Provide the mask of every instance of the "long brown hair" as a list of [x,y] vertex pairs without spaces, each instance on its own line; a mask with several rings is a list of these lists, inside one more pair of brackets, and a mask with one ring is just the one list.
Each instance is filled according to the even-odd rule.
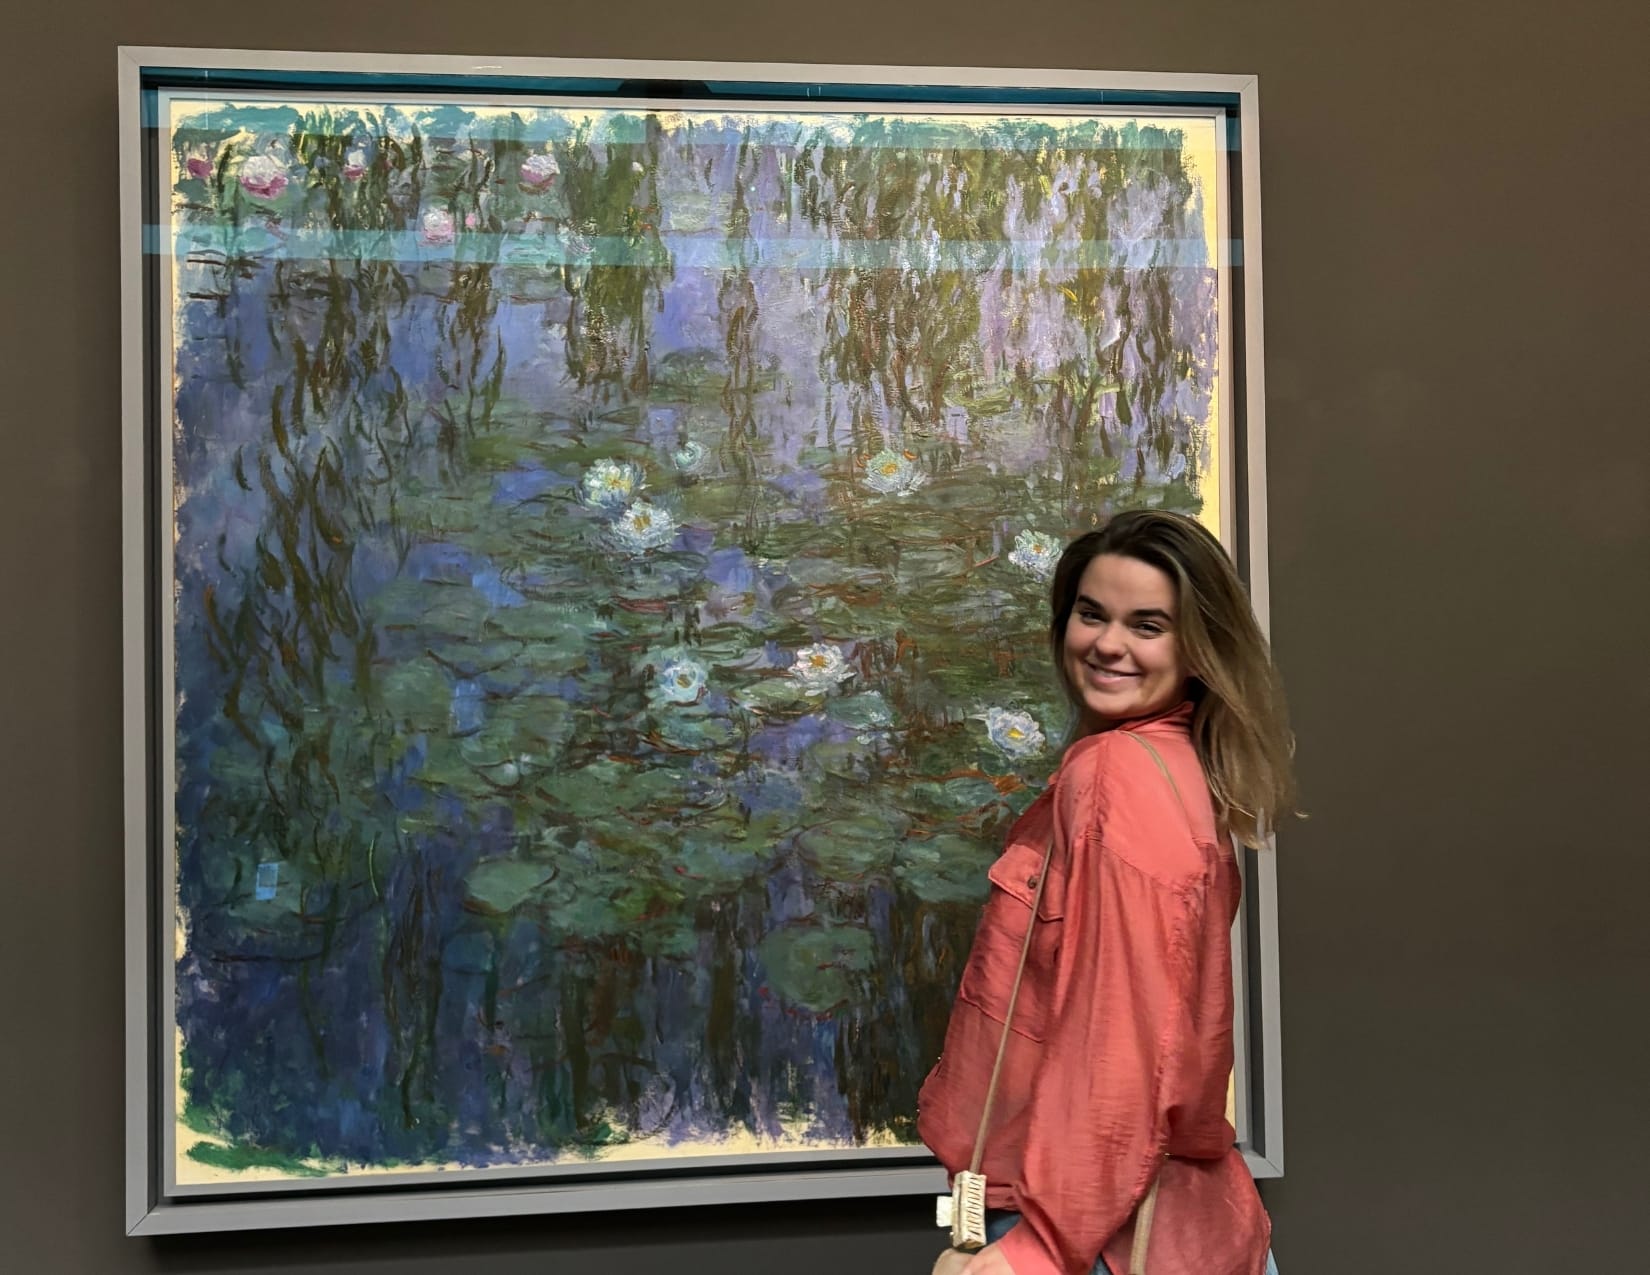
[[1082,703],[1066,673],[1063,656],[1065,633],[1083,573],[1093,558],[1108,554],[1132,558],[1163,571],[1175,584],[1178,603],[1175,630],[1182,660],[1189,673],[1188,694],[1195,704],[1191,733],[1222,826],[1247,845],[1262,846],[1281,820],[1294,812],[1293,743],[1281,681],[1239,575],[1219,541],[1196,520],[1162,511],[1138,510],[1116,514],[1101,529],[1081,535],[1066,547],[1056,567],[1051,586],[1051,644],[1061,684],[1075,711]]

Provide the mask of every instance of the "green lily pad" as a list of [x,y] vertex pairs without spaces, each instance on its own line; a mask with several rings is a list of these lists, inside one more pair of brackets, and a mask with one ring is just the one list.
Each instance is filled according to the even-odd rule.
[[794,677],[778,676],[763,679],[737,691],[734,698],[742,705],[756,712],[767,713],[787,711],[805,711],[818,703],[824,694],[807,691]]
[[864,693],[831,700],[827,706],[827,716],[846,725],[861,729],[891,726],[893,719],[892,709],[879,691],[869,691]]
[[694,897],[723,894],[731,887],[742,884],[766,869],[767,857],[756,847],[698,833],[684,837],[679,847],[666,857],[665,871],[672,874],[684,895]]
[[869,931],[857,927],[796,924],[774,930],[761,941],[759,952],[767,977],[767,985],[785,1001],[816,1013],[829,1011],[850,1001],[857,994],[872,963],[874,944]]
[[715,748],[728,743],[735,735],[734,725],[725,718],[710,716],[689,706],[661,705],[658,710],[658,734],[663,740],[676,747],[702,751]]
[[585,940],[605,937],[624,932],[631,926],[635,909],[629,901],[627,890],[633,887],[628,865],[614,860],[601,862],[565,862],[561,874],[545,885],[536,898],[535,915],[542,915],[546,931],[553,939],[574,938]]
[[530,604],[502,610],[495,615],[493,627],[502,635],[529,643],[581,646],[587,637],[607,631],[610,625],[592,612],[564,604]]
[[797,838],[798,849],[815,863],[821,873],[832,880],[854,879],[890,865],[910,823],[900,812],[888,811],[830,818],[802,831]]
[[817,743],[807,750],[803,763],[804,773],[810,777],[827,776],[857,781],[867,781],[874,778],[876,773],[876,750],[873,744],[850,740],[846,741]]
[[913,785],[906,791],[915,808],[935,815],[951,818],[1001,801],[1001,795],[995,786],[985,779],[961,778],[945,782],[924,782]]
[[555,866],[542,861],[490,860],[477,865],[466,878],[467,901],[485,912],[501,914],[511,911],[522,903],[555,874]]
[[994,842],[952,834],[942,834],[927,840],[906,840],[899,848],[893,876],[900,885],[924,902],[982,904],[989,890],[987,871],[998,853]]
[[412,723],[415,729],[426,730],[444,725],[450,711],[453,684],[447,673],[431,660],[422,658],[400,662],[375,679],[373,684],[381,708],[397,720]]

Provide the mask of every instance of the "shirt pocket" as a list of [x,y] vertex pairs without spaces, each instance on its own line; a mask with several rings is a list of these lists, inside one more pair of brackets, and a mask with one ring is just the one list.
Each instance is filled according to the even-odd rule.
[[[991,888],[959,987],[958,997],[998,1023],[1004,1023],[1042,869],[1043,850],[1018,844],[1009,848],[989,869]],[[1038,908],[1037,919],[1010,1028],[1016,1033],[1038,1042],[1045,1040],[1052,1012],[1054,977],[1064,929],[1064,883],[1059,872],[1052,872]]]

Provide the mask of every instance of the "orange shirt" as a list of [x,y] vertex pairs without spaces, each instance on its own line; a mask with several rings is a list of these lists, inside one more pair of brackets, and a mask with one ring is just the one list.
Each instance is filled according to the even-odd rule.
[[918,1132],[951,1174],[968,1167],[1045,848],[1053,835],[1054,852],[1010,1034],[984,1155],[989,1207],[1016,1210],[1023,1218],[998,1244],[1017,1275],[1087,1275],[1102,1251],[1112,1272],[1126,1271],[1134,1212],[1156,1175],[1162,1173],[1148,1265],[1151,1275],[1261,1275],[1269,1246],[1270,1224],[1224,1113],[1233,1060],[1230,936],[1242,885],[1231,846],[1221,837],[1189,731],[1190,704],[1126,727],[1149,740],[1173,775],[1185,808],[1140,742],[1110,731],[1071,745],[1049,788],[1018,821],[989,875],[992,886],[962,978],[942,1052],[919,1096]]

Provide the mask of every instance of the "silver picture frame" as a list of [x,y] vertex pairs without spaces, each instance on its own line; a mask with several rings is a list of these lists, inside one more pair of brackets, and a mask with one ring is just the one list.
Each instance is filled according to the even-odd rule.
[[[1243,571],[1263,627],[1269,614],[1258,81],[1251,75],[298,52],[122,46],[118,51],[121,271],[123,679],[125,927],[125,1228],[130,1235],[933,1193],[945,1190],[944,1173],[921,1148],[764,1155],[758,1164],[728,1156],[678,1160],[656,1172],[616,1163],[545,1175],[506,1169],[427,1174],[386,1187],[351,1180],[287,1193],[264,1183],[235,1184],[204,1195],[173,1190],[164,1167],[171,1137],[170,966],[172,935],[165,886],[167,762],[157,743],[165,723],[165,653],[157,624],[164,482],[156,295],[162,249],[151,178],[156,156],[152,96],[184,73],[256,89],[337,84],[340,76],[371,77],[372,84],[512,84],[511,92],[567,97],[570,81],[646,83],[649,103],[682,82],[748,86],[752,97],[782,85],[798,103],[809,101],[813,85],[863,92],[863,101],[886,102],[892,86],[937,106],[969,101],[1024,106],[1073,100],[1146,113],[1212,115],[1223,123],[1227,165],[1218,213],[1223,341],[1234,375],[1223,379],[1231,441],[1222,505],[1223,537]],[[1239,1145],[1256,1177],[1279,1177],[1284,1169],[1276,866],[1272,852],[1243,851],[1246,900],[1233,934],[1236,1013],[1235,1114]]]

